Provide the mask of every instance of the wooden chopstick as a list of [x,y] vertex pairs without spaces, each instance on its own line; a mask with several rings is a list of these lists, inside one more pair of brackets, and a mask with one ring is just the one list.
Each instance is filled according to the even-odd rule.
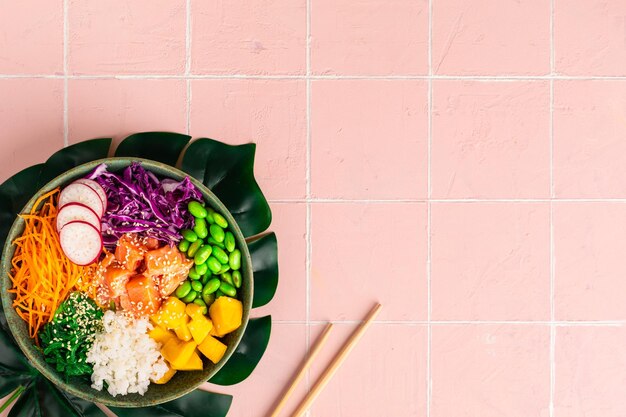
[[355,330],[316,382],[310,391],[292,415],[292,417],[300,417],[311,405],[329,381],[351,351],[363,335],[371,323],[381,310],[382,306],[378,303],[368,314],[361,325]]
[[308,369],[326,341],[333,326],[334,325],[329,322],[321,334],[317,339],[315,344],[310,352],[308,356],[302,364],[297,373],[284,393],[282,397],[269,417],[276,417],[284,407],[298,384],[305,375]]

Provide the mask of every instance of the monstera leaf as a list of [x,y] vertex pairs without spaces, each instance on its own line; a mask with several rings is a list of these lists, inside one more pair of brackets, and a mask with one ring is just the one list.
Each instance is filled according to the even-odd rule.
[[[200,139],[188,145],[191,137],[183,134],[163,132],[144,132],[127,136],[116,149],[115,156],[132,157],[154,160],[174,166],[187,146],[182,159],[182,169],[206,185],[225,205],[238,223],[244,235],[249,238],[265,231],[271,223],[271,210],[254,177],[255,144],[233,146],[209,139]],[[92,403],[76,397],[57,388],[34,369],[15,345],[0,307],[0,397],[14,393],[0,408],[0,412],[15,401],[9,416],[62,416],[101,417],[105,414]],[[52,155],[45,163],[29,167],[19,172],[0,185],[0,242],[3,246],[9,231],[17,215],[28,201],[43,185],[64,172],[84,163],[104,158],[110,153],[111,138],[84,141],[65,148]],[[271,331],[271,316],[250,320],[241,342],[227,363],[210,381],[215,384],[230,385],[243,381],[255,368],[266,350]],[[232,396],[196,390],[188,395],[161,405],[135,409],[111,408],[119,417],[152,416],[160,417],[181,416],[225,417],[232,402]],[[253,308],[267,304],[275,294],[278,281],[277,246],[275,233],[248,239],[255,280]]]

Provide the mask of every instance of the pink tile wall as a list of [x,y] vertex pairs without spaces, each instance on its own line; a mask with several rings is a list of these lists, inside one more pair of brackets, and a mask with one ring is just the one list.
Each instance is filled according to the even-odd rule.
[[337,323],[330,342],[288,406],[291,411],[374,301],[383,303],[383,312],[306,416],[533,417],[622,417],[626,414],[624,332],[626,322],[624,249],[626,240],[626,2],[614,0],[274,0],[35,1],[0,2],[0,180],[45,158],[60,147],[94,137],[112,136],[117,142],[132,131],[167,130],[236,143],[258,143],[255,173],[272,206],[279,245],[281,279],[275,300],[254,315],[273,314],[274,330],[268,350],[252,377],[235,387],[204,387],[236,395],[231,416],[259,416],[267,413],[328,319]]

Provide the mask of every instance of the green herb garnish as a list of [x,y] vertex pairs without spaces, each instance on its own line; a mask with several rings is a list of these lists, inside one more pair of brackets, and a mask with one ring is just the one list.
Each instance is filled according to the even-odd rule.
[[90,375],[93,370],[92,365],[86,362],[86,356],[92,345],[96,334],[103,329],[102,320],[103,312],[86,294],[75,292],[69,295],[67,300],[59,305],[51,322],[47,323],[39,335],[43,352],[46,362],[54,364],[59,372],[63,373],[67,378],[75,376]]

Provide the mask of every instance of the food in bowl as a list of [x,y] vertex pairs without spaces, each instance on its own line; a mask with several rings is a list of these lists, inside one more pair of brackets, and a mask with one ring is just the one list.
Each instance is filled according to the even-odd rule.
[[113,396],[135,393],[143,395],[151,384],[167,384],[177,372],[202,370],[208,362],[217,363],[222,359],[228,347],[222,338],[242,326],[243,306],[241,301],[242,275],[241,271],[242,255],[231,226],[223,215],[207,205],[200,192],[187,177],[180,181],[158,177],[138,163],[133,163],[119,173],[110,172],[104,163],[87,176],[41,196],[28,214],[22,214],[24,231],[13,243],[15,247],[10,276],[14,310],[27,324],[29,335],[41,351],[46,361],[67,378],[76,377],[88,379],[95,390],[105,389]]

